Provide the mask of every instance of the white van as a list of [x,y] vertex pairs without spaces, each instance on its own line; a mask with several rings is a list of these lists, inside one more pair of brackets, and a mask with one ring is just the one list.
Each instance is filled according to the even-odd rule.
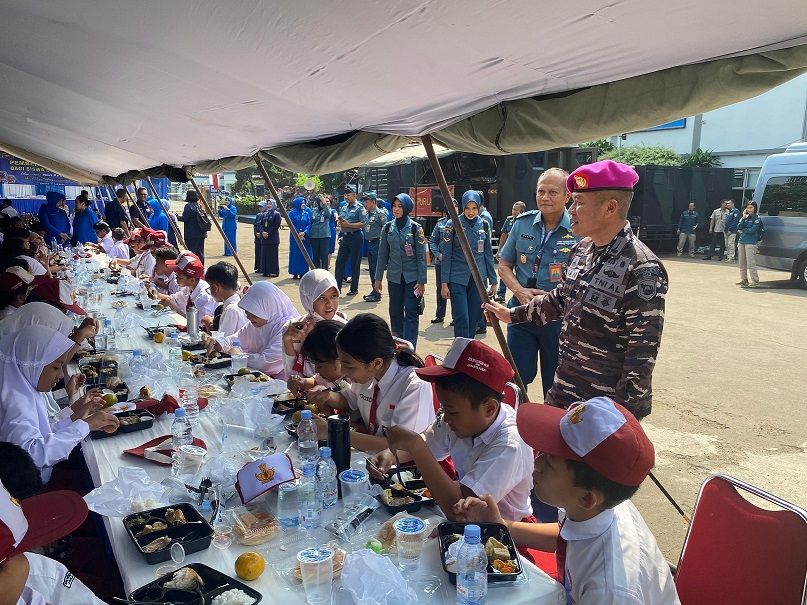
[[764,161],[753,197],[758,206],[764,227],[763,236],[758,248],[757,262],[759,266],[787,271],[807,290],[807,143],[797,143],[789,146],[784,153],[771,155]]

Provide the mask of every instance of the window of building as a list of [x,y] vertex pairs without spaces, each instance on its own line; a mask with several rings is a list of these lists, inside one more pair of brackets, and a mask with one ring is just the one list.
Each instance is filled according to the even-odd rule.
[[807,174],[806,176],[772,177],[766,182],[760,205],[760,214],[771,216],[794,217],[807,217]]

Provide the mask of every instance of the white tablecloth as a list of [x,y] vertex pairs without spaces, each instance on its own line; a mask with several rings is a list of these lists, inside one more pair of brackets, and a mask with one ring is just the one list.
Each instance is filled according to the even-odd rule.
[[[310,534],[308,540],[302,540],[303,532],[283,530],[277,539],[257,547],[245,547],[235,543],[223,551],[214,547],[187,556],[186,561],[203,563],[230,575],[234,575],[234,560],[243,552],[256,549],[265,556],[269,568],[260,578],[248,584],[263,594],[262,604],[305,603],[303,588],[288,577],[297,551],[305,547],[319,545],[335,538],[321,528]],[[151,429],[98,440],[87,439],[83,446],[84,455],[95,486],[114,480],[120,466],[134,466],[144,468],[153,480],[159,482],[170,474],[170,469],[121,452],[158,436],[170,434],[171,416],[164,415],[157,419]],[[527,605],[560,605],[565,602],[562,587],[534,565],[522,559],[526,579],[515,584],[490,585],[488,604]],[[127,593],[154,580],[157,566],[147,565],[126,533],[121,519],[104,517],[104,522]],[[410,585],[418,592],[421,603],[455,603],[455,592],[440,564],[437,540],[431,539],[426,543],[420,571],[410,577]],[[206,441],[211,455],[222,451],[219,433],[209,415],[202,411],[193,435]],[[117,347],[151,349],[164,346],[149,341],[141,327],[136,327],[127,338],[117,337]],[[158,319],[133,308],[134,299],[128,296],[127,314],[133,314],[136,321],[144,325],[164,324],[178,320],[177,316],[162,316]],[[224,449],[248,449],[259,444],[254,437],[231,431]],[[383,509],[378,509],[365,523],[362,535],[372,535],[388,516]],[[279,451],[288,448],[293,461],[297,460],[296,447],[285,434],[275,436]],[[335,604],[350,603],[350,595],[336,582]],[[439,508],[425,507],[418,515],[439,522]],[[111,317],[111,298],[107,296],[102,312]],[[357,453],[353,458],[356,465],[363,463],[363,457]],[[228,503],[233,506],[238,504],[237,497]],[[359,547],[364,543],[356,540]]]

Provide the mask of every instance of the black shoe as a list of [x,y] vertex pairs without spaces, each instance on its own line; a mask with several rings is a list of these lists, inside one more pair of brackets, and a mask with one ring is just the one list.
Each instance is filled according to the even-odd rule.
[[430,323],[433,324],[441,324],[444,322],[444,318],[442,317],[436,317],[432,319]]
[[484,334],[486,334],[487,330],[485,329],[487,328],[477,327],[475,334],[479,335]]

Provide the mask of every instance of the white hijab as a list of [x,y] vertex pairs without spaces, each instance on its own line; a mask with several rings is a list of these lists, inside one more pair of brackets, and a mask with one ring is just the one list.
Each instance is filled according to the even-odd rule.
[[[38,468],[43,469],[43,480],[48,480],[50,472],[44,470],[61,458],[62,447],[54,447],[48,452],[48,437],[52,432],[48,414],[46,394],[37,390],[37,385],[44,368],[71,349],[76,344],[62,333],[43,325],[30,325],[24,330],[7,335],[0,339],[0,440],[12,442],[29,452]],[[66,452],[72,450],[73,443]]]
[[74,326],[73,322],[62,312],[49,304],[41,302],[31,302],[22,305],[11,314],[0,322],[0,337],[15,333],[30,326],[46,326],[68,337],[72,333]]
[[[324,269],[319,268],[311,270],[302,276],[299,286],[299,292],[301,303],[307,314],[317,321],[325,319],[315,312],[313,305],[316,300],[323,294],[331,288],[339,289],[336,280],[332,274]],[[337,321],[345,322],[344,318],[337,313],[333,319]]]
[[267,281],[259,281],[252,285],[239,302],[238,306],[262,319],[267,320],[267,324],[257,329],[250,323],[238,332],[242,347],[249,352],[259,352],[268,348],[272,339],[278,338],[278,345],[282,327],[289,319],[297,317],[298,313],[288,296],[273,284]]

